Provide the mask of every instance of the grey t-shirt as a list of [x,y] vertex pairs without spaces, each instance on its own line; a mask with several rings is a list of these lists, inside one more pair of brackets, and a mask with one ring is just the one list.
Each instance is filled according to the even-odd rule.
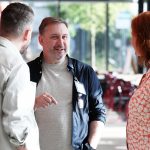
[[58,101],[58,105],[51,105],[46,108],[41,108],[36,110],[36,117],[39,129],[40,139],[41,150],[71,150],[71,137],[72,117],[72,90],[73,78],[71,74],[67,71],[67,59],[65,59],[65,61],[61,63],[57,64],[49,64],[43,63],[43,71],[42,76],[37,88],[37,92],[36,94],[37,96],[43,93],[43,92],[47,92],[51,95]]

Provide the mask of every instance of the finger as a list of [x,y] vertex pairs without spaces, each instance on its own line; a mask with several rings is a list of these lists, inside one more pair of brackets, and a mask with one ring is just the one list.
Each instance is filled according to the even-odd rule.
[[52,102],[56,105],[58,103],[57,100],[55,100],[52,96],[51,98]]
[[44,100],[42,103],[42,107],[48,107],[49,105],[49,103],[48,102]]
[[47,95],[53,104],[54,102],[55,106],[58,102],[57,101],[53,96]]
[[48,103],[43,96],[43,95],[40,96],[36,98],[36,103],[35,104],[37,108],[40,107],[45,107],[49,105],[49,101]]
[[47,94],[44,95],[46,101],[48,101],[48,103],[51,103],[49,104],[54,103],[56,105],[58,102],[51,96]]
[[51,104],[52,100],[51,101],[51,96],[44,94],[42,98],[44,100],[46,101],[44,102],[48,102],[46,103]]
[[42,102],[43,106],[45,107],[49,106],[52,102],[53,101],[48,98],[50,97],[44,96],[43,95]]
[[43,107],[44,108],[48,106],[50,104],[48,103],[44,100],[43,100],[35,106],[38,108]]

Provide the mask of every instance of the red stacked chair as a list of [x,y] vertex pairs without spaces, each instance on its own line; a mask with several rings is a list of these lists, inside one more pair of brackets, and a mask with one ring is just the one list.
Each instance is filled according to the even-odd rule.
[[132,85],[130,81],[124,81],[123,79],[119,79],[112,75],[112,73],[107,73],[109,74],[105,74],[105,80],[106,84],[105,89],[103,96],[104,101],[106,105],[109,109],[111,109],[115,111],[121,112],[125,112],[126,116],[128,111],[127,108],[128,108],[127,106],[131,96],[132,96],[133,93],[135,88],[137,88],[133,85]]

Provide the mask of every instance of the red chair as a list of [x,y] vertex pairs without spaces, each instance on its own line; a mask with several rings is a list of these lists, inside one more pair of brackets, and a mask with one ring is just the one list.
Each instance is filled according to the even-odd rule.
[[126,116],[127,114],[127,110],[128,112],[127,106],[131,96],[132,96],[133,92],[135,88],[135,86],[130,83],[132,82],[128,81],[124,81],[123,79],[118,79],[111,74],[109,73],[110,74],[105,74],[105,79],[106,85],[105,90],[103,96],[104,101],[107,107],[110,109],[120,112],[125,112]]

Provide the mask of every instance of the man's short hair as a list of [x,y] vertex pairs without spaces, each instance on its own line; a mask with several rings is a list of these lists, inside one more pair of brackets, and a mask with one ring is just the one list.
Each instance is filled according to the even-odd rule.
[[19,36],[21,35],[23,31],[25,26],[28,25],[32,24],[33,20],[34,14],[33,10],[28,6],[24,4],[16,2],[17,3],[12,3],[10,4],[2,11],[1,16],[1,32],[6,35],[10,35]]
[[68,25],[67,22],[63,20],[60,18],[51,17],[47,17],[43,19],[39,27],[39,33],[42,34],[43,34],[44,31],[47,26],[51,24],[55,24],[60,23],[58,24],[62,23],[65,24],[68,29]]

